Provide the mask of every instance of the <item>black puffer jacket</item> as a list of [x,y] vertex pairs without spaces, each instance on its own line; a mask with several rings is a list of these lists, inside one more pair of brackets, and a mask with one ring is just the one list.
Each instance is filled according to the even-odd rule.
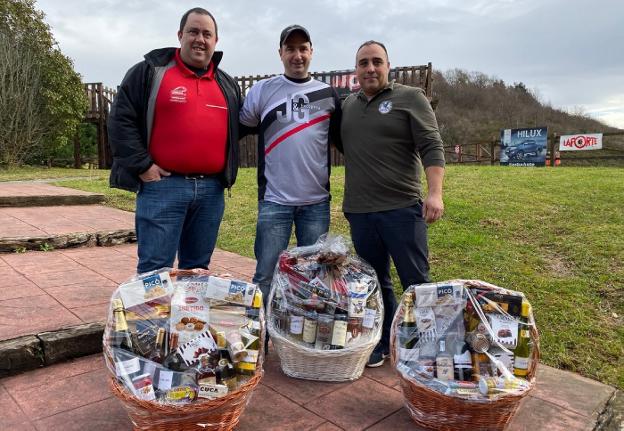
[[[165,71],[174,65],[176,48],[163,48],[152,51],[144,56],[145,60],[135,65],[128,71],[121,84],[111,110],[108,123],[108,135],[113,157],[113,163],[110,178],[110,186],[136,192],[139,188],[140,182],[139,175],[147,170],[153,163],[148,150],[148,145],[152,129],[156,96]],[[228,108],[228,133],[226,167],[220,176],[223,186],[229,189],[234,184],[238,169],[239,111],[243,101],[239,87],[232,77],[217,67],[224,53],[219,51],[214,53],[212,59],[216,72],[215,77],[225,97]]]

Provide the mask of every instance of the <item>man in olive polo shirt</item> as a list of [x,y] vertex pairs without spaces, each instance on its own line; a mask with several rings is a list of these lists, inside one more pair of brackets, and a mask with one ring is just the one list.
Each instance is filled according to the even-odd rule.
[[[369,41],[361,45],[356,54],[356,72],[361,88],[359,93],[350,95],[344,102],[341,133],[345,164],[345,188],[343,210],[350,225],[352,239],[357,253],[373,266],[379,278],[385,310],[381,341],[369,359],[368,367],[381,366],[389,353],[390,327],[397,304],[393,291],[390,274],[390,256],[395,264],[403,289],[413,284],[429,282],[429,272],[427,238],[427,224],[439,220],[443,213],[442,187],[445,164],[443,146],[434,113],[422,89],[411,87],[388,81],[390,64],[385,46],[381,42]],[[421,180],[423,168],[427,179],[428,193],[423,195]]]

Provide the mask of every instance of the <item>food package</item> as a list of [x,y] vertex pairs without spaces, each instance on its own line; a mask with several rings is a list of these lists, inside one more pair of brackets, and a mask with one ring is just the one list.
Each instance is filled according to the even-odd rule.
[[367,343],[379,337],[383,316],[383,305],[377,278],[373,269],[356,255],[350,252],[350,243],[342,236],[323,235],[314,245],[289,249],[281,254],[274,274],[269,301],[269,331],[272,336],[276,334],[306,348],[318,350],[336,350],[345,349]]
[[534,380],[533,370],[537,343],[537,331],[530,304],[524,294],[477,280],[453,280],[410,286],[404,293],[392,323],[393,359],[397,372],[405,379],[449,396],[472,400],[487,401],[511,394],[519,394],[532,388]]
[[205,402],[236,393],[253,377],[262,374],[265,328],[261,292],[253,284],[211,275],[206,271],[194,270],[184,275],[172,276],[168,268],[140,275],[119,286],[112,296],[103,341],[104,356],[109,372],[128,396],[162,405],[185,405]]

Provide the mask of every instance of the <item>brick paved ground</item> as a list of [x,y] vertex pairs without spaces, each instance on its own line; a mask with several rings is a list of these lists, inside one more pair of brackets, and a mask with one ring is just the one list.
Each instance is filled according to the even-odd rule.
[[[136,244],[111,247],[93,247],[18,254],[0,254],[0,270],[4,275],[4,282],[0,284],[0,340],[4,340],[84,323],[105,321],[109,299],[118,284],[127,280],[136,272]],[[239,279],[251,280],[255,266],[255,261],[229,252],[216,249],[211,266],[211,270],[219,273],[228,273]]]
[[[264,376],[243,416],[237,429],[243,431],[276,430],[417,430],[403,406],[403,399],[396,379],[388,363],[377,369],[367,369],[363,377],[352,383],[322,383],[293,379],[285,376],[281,371],[276,357],[269,354]],[[94,355],[0,380],[0,429],[13,430],[104,430],[119,431],[132,429],[131,423],[121,404],[111,393],[108,387],[108,374],[101,355]],[[574,430],[593,430],[598,410],[611,395],[613,388],[565,372],[542,366],[538,374],[538,387],[524,400],[518,413],[508,428],[509,431]]]

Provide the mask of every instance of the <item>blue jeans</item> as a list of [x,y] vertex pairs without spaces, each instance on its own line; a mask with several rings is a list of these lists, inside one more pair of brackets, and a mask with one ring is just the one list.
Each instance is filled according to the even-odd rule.
[[404,291],[410,285],[430,282],[429,271],[427,237],[427,226],[422,216],[422,203],[410,207],[392,210],[368,213],[344,213],[349,223],[354,247],[358,255],[368,262],[376,272],[380,283],[382,297],[384,304],[384,319],[381,338],[379,346],[384,352],[389,352],[390,329],[397,306],[397,302],[394,294],[390,272],[390,256],[393,260]]
[[207,269],[215,246],[218,232],[224,209],[224,188],[216,177],[208,177],[193,179],[178,175],[167,177],[163,177],[160,181],[143,183],[137,195],[135,221],[138,243],[138,254],[139,260],[137,269],[139,273],[155,270],[164,267],[172,267],[177,253],[178,257],[178,267],[182,269],[201,268]]
[[280,253],[288,247],[293,223],[298,246],[305,246],[314,244],[320,236],[328,231],[330,218],[329,211],[329,200],[314,204],[299,206],[287,206],[263,200],[258,202],[258,217],[254,250],[257,261],[256,272],[252,281],[260,287],[266,305],[274,272]]

